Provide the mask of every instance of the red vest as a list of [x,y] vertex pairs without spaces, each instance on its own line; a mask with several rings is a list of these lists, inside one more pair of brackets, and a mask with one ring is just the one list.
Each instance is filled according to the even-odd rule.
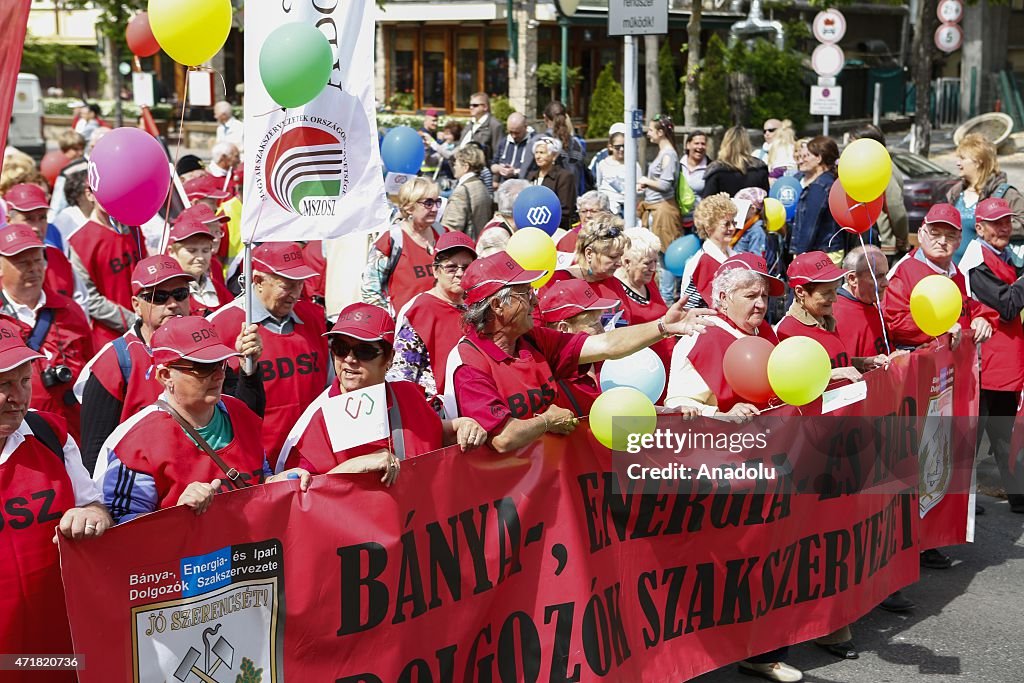
[[[401,253],[385,289],[385,293],[394,311],[400,311],[411,298],[432,288],[435,280],[433,273],[433,255],[407,235],[403,235]],[[382,235],[374,245],[383,256],[390,256],[392,247],[392,236],[390,231]]]
[[840,334],[838,330],[830,332],[815,325],[807,325],[799,321],[791,315],[786,315],[779,324],[776,331],[780,341],[797,336],[809,337],[819,342],[825,349],[828,354],[832,368],[847,367],[851,365],[850,358],[844,338]]
[[[326,324],[323,308],[309,302],[299,300],[293,311],[303,322],[294,324],[290,334],[276,334],[263,327],[260,332],[263,348],[258,365],[263,380],[266,396],[263,432],[267,452],[276,455],[280,450],[287,435],[302,413],[324,389],[327,384],[327,370],[330,359],[325,338]],[[222,339],[232,347],[241,329],[245,316],[240,301],[219,309],[210,319],[215,325]],[[231,367],[238,370],[238,359],[231,359]]]
[[[696,341],[687,356],[694,368],[698,372],[715,396],[719,412],[728,412],[738,403],[750,403],[750,401],[736,394],[725,378],[723,368],[723,360],[725,352],[735,339],[746,335],[724,316],[718,316],[731,330],[727,330],[717,325],[709,325]],[[763,322],[758,330],[758,335],[777,345],[778,339],[768,322]],[[755,405],[760,409],[767,407],[768,403]]]
[[[69,243],[88,272],[99,294],[131,311],[131,273],[135,265],[140,259],[140,249],[143,239],[138,227],[131,227],[123,234],[89,220],[69,237]],[[93,320],[93,346],[97,349],[120,334],[104,324]]]
[[[841,289],[833,308],[833,314],[837,322],[837,328],[845,341],[847,349],[853,357],[868,357],[888,353],[879,310],[877,306],[843,295]],[[891,350],[895,351],[895,345]]]
[[[988,390],[1019,392],[1024,384],[1024,328],[1020,316],[1016,316],[1008,322],[1000,318],[993,322],[993,336],[981,346],[981,388]],[[981,251],[983,255],[985,265],[1002,281],[1011,286],[1018,278],[1014,267],[998,258],[990,249],[982,247]]]
[[[349,459],[383,448],[391,449],[390,440],[386,438],[341,451],[333,451],[320,405],[327,400],[343,393],[337,380],[310,406],[310,411],[315,411],[295,445],[289,453],[283,469],[300,466],[315,474],[325,473],[337,465]],[[443,445],[443,427],[440,419],[427,402],[420,387],[410,381],[386,382],[398,403],[398,411],[401,421],[401,432],[405,447],[404,458],[411,458],[440,449]],[[392,403],[391,392],[387,392],[387,405],[390,410]],[[396,425],[390,425],[394,431]]]
[[[493,378],[499,393],[506,403],[513,419],[528,419],[542,413],[559,400],[559,389],[552,370],[545,357],[527,334],[517,340],[516,357],[496,360],[468,339],[463,339],[458,345],[460,357],[463,364],[477,369]],[[459,415],[467,414],[460,406]]]
[[[0,565],[0,652],[8,654],[44,654],[65,655],[73,652],[67,619],[57,546],[52,543],[54,531],[65,511],[75,506],[74,491],[63,460],[34,437],[29,435],[0,468],[0,557],[4,558]],[[23,682],[72,683],[78,679],[74,671],[24,674],[9,671],[0,676],[4,681]],[[41,414],[52,427],[60,443],[64,444],[68,436],[57,417]]]
[[425,292],[415,296],[403,312],[405,318],[423,341],[429,354],[429,360],[434,376],[438,395],[443,393],[447,360],[448,356],[463,334],[462,310],[429,293]]
[[585,417],[589,415],[593,404],[601,393],[601,389],[597,380],[588,372],[589,366],[581,366],[579,372],[572,377],[556,381],[559,390],[556,400],[556,405],[571,411],[578,417]]
[[[208,455],[192,442],[180,425],[166,412],[154,408],[129,428],[113,447],[117,457],[126,467],[154,478],[159,509],[173,507],[191,482],[209,482],[215,479],[221,479],[223,490],[233,490],[223,470]],[[221,396],[232,426],[233,438],[229,444],[216,452],[225,464],[236,469],[251,484],[262,483],[265,453],[261,437],[261,419],[240,401],[229,396]]]
[[75,291],[75,283],[73,269],[69,260],[59,248],[51,245],[46,245],[45,256],[47,263],[44,283],[46,288],[69,298],[73,298]]
[[221,307],[229,303],[235,298],[223,283],[213,276],[214,271],[212,268],[208,276],[213,284],[219,303],[215,306],[208,306],[201,301],[194,295],[190,296],[189,300],[190,310],[189,315],[207,317],[217,310]]
[[122,336],[126,341],[131,363],[127,385],[124,381],[113,344],[107,344],[89,363],[83,372],[81,381],[85,381],[91,373],[110,395],[124,402],[119,422],[123,422],[156,400],[164,389],[151,373],[152,361],[150,350],[133,330]]
[[714,277],[722,263],[705,251],[702,251],[692,276],[692,282],[697,291],[704,300],[706,305],[710,305],[711,288]]
[[323,241],[315,240],[306,243],[303,249],[303,256],[305,264],[317,271],[318,275],[304,280],[304,297],[312,300],[313,297],[325,297],[326,260],[323,250]]

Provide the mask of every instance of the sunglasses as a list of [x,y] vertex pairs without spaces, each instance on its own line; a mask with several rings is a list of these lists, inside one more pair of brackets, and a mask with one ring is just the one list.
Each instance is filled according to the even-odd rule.
[[155,305],[163,305],[167,303],[169,299],[173,297],[178,302],[184,302],[190,295],[188,287],[181,287],[170,290],[155,290],[148,292],[143,292],[138,295],[143,300]]
[[621,151],[624,150],[625,145],[621,144],[619,145],[613,145],[612,148],[613,149],[617,151]]
[[201,379],[209,378],[219,370],[224,370],[226,366],[226,361],[218,361],[209,363],[205,363],[192,361],[188,365],[180,364],[173,364],[166,366]]
[[469,106],[469,108],[475,108],[485,106],[481,103],[470,103]]
[[446,274],[450,276],[454,275],[459,272],[465,273],[469,266],[470,265],[466,265],[446,264],[448,265],[434,264]]
[[598,241],[615,239],[623,234],[623,230],[617,227],[613,227],[600,230],[590,237],[587,243],[591,244]]
[[385,353],[384,349],[376,345],[367,343],[360,343],[352,345],[340,340],[332,340],[330,347],[332,353],[336,358],[345,359],[351,352],[357,360],[366,362],[377,358]]
[[423,206],[428,209],[430,209],[441,206],[442,202],[441,198],[435,198],[431,199],[424,199],[417,202],[419,204]]
[[764,134],[769,134],[774,132],[778,129],[774,128],[767,128],[763,130]]

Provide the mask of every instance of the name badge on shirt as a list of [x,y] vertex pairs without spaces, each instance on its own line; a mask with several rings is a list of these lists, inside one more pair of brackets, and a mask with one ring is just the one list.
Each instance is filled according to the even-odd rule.
[[363,389],[349,392],[328,399],[322,408],[333,452],[346,450],[388,437],[390,432],[386,399],[385,383]]

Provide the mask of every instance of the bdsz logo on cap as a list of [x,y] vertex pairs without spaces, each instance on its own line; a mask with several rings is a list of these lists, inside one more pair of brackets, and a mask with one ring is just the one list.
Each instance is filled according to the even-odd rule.
[[147,266],[147,273],[151,275],[155,274],[160,271],[166,269],[170,269],[174,266],[172,264],[166,261],[161,261],[156,264]]
[[218,338],[216,332],[210,329],[201,329],[192,333],[192,340],[198,343],[207,340],[217,340]]
[[13,332],[5,327],[0,327],[0,338],[9,339],[17,338],[17,335]]
[[283,255],[283,261],[288,262],[294,261],[302,259],[301,251],[296,249],[296,250],[285,252]]
[[372,315],[370,313],[361,311],[356,311],[341,315],[338,321],[348,321],[355,322],[368,321],[372,319]]
[[816,269],[820,271],[826,268],[833,263],[832,262],[831,259],[827,258],[815,263]]

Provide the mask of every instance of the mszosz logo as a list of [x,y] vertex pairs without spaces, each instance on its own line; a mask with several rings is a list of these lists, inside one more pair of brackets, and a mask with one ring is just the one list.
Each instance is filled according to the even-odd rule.
[[273,143],[267,152],[263,173],[264,186],[268,195],[285,210],[305,216],[335,216],[338,199],[349,190],[349,174],[344,133],[337,128],[329,129],[303,124],[285,131]]

